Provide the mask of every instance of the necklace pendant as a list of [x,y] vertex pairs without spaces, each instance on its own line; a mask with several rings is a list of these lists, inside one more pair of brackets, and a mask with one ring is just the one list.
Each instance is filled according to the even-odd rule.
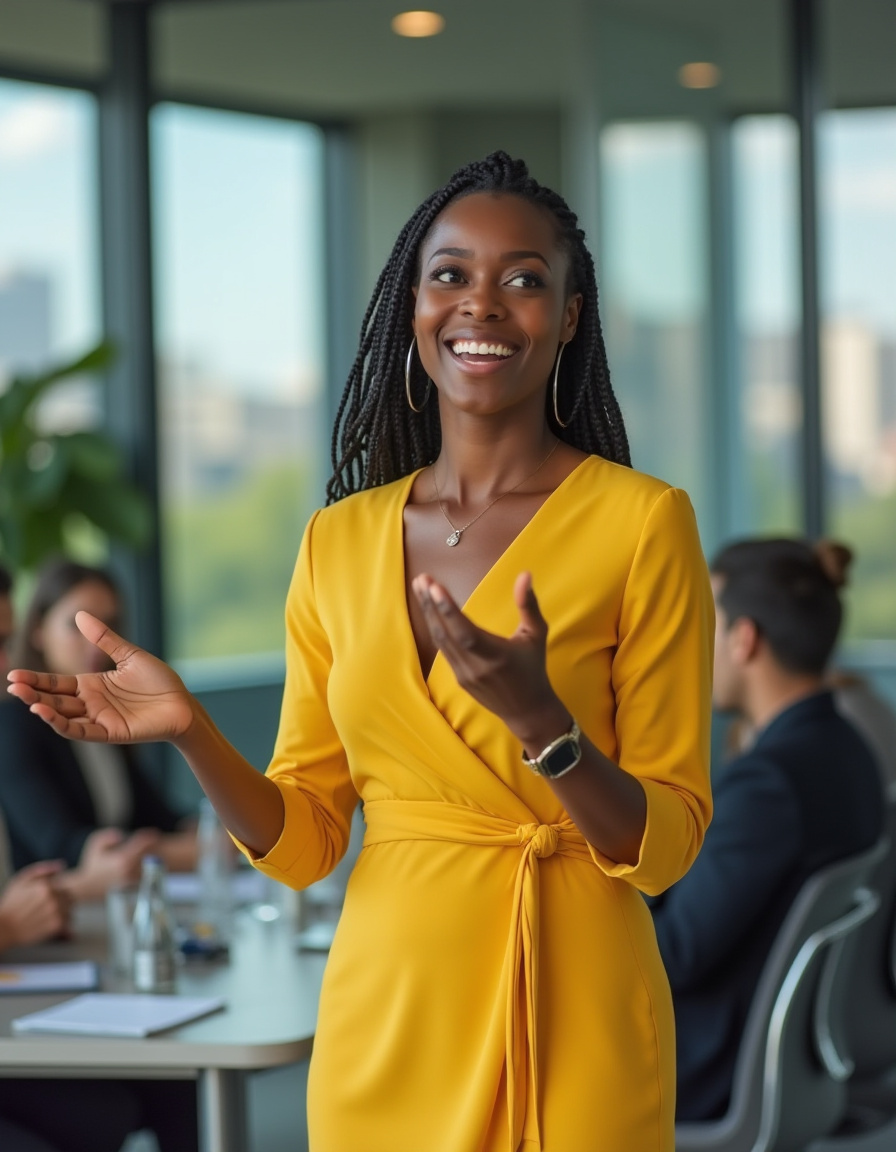
[[462,530],[455,530],[446,540],[446,544],[450,547],[456,546],[460,541]]

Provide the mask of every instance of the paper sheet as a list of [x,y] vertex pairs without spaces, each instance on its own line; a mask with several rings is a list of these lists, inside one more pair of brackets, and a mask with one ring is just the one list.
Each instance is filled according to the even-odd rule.
[[[265,876],[254,869],[240,869],[231,876],[231,894],[235,905],[241,905],[261,901],[265,893]],[[169,900],[175,904],[193,904],[199,901],[201,894],[201,880],[197,873],[171,873],[166,876],[166,890]]]
[[97,993],[80,996],[53,1007],[12,1020],[13,1031],[19,1033],[51,1032],[126,1037],[144,1037],[197,1019],[223,1007],[224,999],[155,995]]

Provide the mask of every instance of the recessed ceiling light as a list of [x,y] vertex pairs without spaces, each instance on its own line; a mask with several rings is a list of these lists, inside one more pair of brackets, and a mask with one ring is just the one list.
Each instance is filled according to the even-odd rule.
[[442,32],[445,26],[445,18],[434,11],[420,10],[412,10],[400,13],[394,17],[391,22],[392,29],[397,35],[413,38],[423,38],[433,36]]
[[686,88],[699,89],[705,89],[717,86],[721,78],[721,72],[717,65],[709,62],[691,62],[684,65],[679,69],[678,76],[679,83]]

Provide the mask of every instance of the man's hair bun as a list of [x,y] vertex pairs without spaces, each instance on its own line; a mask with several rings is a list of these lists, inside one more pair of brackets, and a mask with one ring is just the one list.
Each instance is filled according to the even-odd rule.
[[835,588],[840,589],[848,583],[848,572],[853,560],[853,551],[841,542],[825,539],[820,539],[813,546],[813,551],[823,571]]

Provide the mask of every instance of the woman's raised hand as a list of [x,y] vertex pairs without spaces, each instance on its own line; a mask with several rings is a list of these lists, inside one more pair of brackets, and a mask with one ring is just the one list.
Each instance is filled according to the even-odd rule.
[[514,597],[519,613],[519,626],[509,639],[476,627],[460,610],[444,587],[425,574],[416,577],[412,585],[422,609],[433,641],[448,661],[460,685],[480,703],[501,718],[526,747],[532,738],[540,742],[537,751],[548,741],[541,739],[541,731],[553,732],[552,739],[566,731],[571,721],[568,713],[551,685],[546,669],[546,649],[548,626],[540,610],[529,573],[521,573],[515,582]]
[[111,658],[115,665],[112,671],[68,676],[17,669],[8,674],[8,691],[29,706],[32,711],[64,737],[95,742],[126,743],[172,740],[185,733],[193,721],[192,699],[178,675],[163,662],[125,640],[88,612],[76,613],[75,621],[82,634]]

